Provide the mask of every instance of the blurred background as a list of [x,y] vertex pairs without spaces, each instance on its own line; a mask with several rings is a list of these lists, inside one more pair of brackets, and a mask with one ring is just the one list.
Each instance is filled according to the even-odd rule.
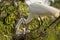
[[[14,30],[14,28],[18,22],[20,18],[22,18],[22,17],[27,18],[28,17],[28,6],[25,4],[24,0],[0,0],[0,40],[13,40],[12,37],[15,34],[16,31]],[[40,20],[34,18],[30,23],[27,24],[27,26],[26,26],[30,30],[32,31],[29,34],[26,34],[27,36],[25,36],[26,38],[25,40],[60,40],[60,19],[57,20],[57,21],[55,21],[54,23],[52,23],[54,19],[55,20],[55,18],[52,18],[52,17],[45,17],[45,18],[43,18],[43,20],[42,19]],[[53,3],[51,2],[51,6],[52,6],[57,8],[60,9],[60,0],[55,0],[55,3]],[[21,24],[20,29],[22,29],[23,28]],[[51,25],[49,25],[50,23]],[[52,24],[51,24],[52,23]],[[49,26],[48,25],[49,25]],[[21,39],[20,40],[21,40]],[[23,39],[22,39],[23,40]]]

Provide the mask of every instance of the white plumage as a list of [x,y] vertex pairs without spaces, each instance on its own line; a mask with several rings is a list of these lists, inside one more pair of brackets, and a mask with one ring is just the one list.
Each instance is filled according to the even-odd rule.
[[[50,6],[50,4],[49,0],[32,0],[34,1],[30,0],[25,0],[25,1],[28,6],[29,10],[29,14],[27,20],[25,20],[25,22],[26,24],[30,22],[33,18],[36,18],[40,16],[49,16],[47,15],[58,17],[60,12],[60,10],[56,8]],[[53,0],[52,0],[53,2],[55,1]]]
[[[27,19],[24,20],[26,21],[21,21],[26,24],[30,22],[33,18],[36,18],[40,16],[42,17],[43,16],[49,16],[47,15],[58,17],[60,14],[60,10],[56,8],[50,6],[50,4],[49,0],[25,0],[26,5],[27,4],[29,9],[27,10],[29,10],[29,14]],[[52,0],[53,2],[55,1],[53,0]],[[20,25],[16,26],[17,27]],[[23,19],[22,18],[22,20],[23,20]],[[20,21],[20,23],[21,23],[21,22]]]
[[[49,5],[50,5],[50,1],[48,0],[25,0],[25,2],[28,6],[33,3],[38,3],[38,2],[42,4]],[[54,2],[54,0],[50,0],[53,2]]]

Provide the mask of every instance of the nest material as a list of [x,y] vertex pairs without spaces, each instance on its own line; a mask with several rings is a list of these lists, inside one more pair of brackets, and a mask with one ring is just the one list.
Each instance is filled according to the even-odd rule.
[[25,40],[25,35],[21,34],[22,35],[16,35],[16,34],[12,36],[12,39],[15,40]]

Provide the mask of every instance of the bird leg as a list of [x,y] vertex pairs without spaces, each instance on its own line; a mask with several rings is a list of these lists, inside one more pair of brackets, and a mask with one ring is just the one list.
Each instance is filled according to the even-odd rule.
[[23,18],[21,18],[18,22],[16,26],[15,25],[15,29],[18,29],[21,24],[22,24],[23,20]]
[[24,19],[23,23],[26,24],[30,22],[34,17],[34,15],[30,13],[29,14],[27,19]]
[[[19,34],[17,35],[21,34],[25,34],[30,32],[30,30],[28,30],[25,23],[24,24],[25,20],[24,18],[21,18],[18,22],[15,28],[17,29],[16,32],[16,34]],[[22,23],[23,25],[23,29],[21,29],[23,30],[19,29],[19,27]]]

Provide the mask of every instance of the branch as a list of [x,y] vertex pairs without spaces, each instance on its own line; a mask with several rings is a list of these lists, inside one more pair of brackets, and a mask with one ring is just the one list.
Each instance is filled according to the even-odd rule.
[[[54,27],[58,25],[60,22],[60,15],[57,19],[56,17],[56,21],[55,19],[48,27],[49,29],[54,23],[58,22],[57,23]],[[40,32],[38,37],[34,38],[35,39],[41,37],[39,36],[43,36],[40,34],[45,34],[47,33],[43,33],[46,32],[47,29],[44,29],[44,31],[45,32]]]
[[[48,28],[49,28],[60,19],[60,15],[59,17],[55,19],[52,23],[48,25],[46,29],[43,30],[46,31],[47,29]],[[60,22],[60,21],[59,20],[59,22]]]

